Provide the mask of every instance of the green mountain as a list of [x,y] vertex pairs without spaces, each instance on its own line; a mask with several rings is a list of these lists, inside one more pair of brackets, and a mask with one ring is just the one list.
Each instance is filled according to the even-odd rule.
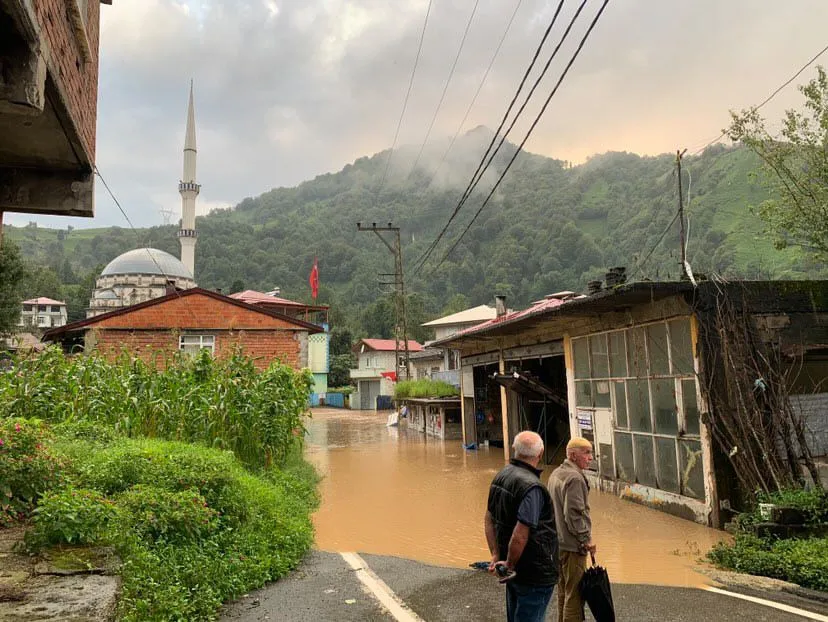
[[[357,231],[357,221],[401,226],[410,320],[415,325],[447,309],[491,301],[495,293],[507,294],[509,306],[517,308],[552,292],[567,289],[581,291],[588,280],[601,277],[609,266],[626,266],[634,278],[675,279],[679,275],[677,223],[661,238],[677,209],[677,183],[673,155],[645,157],[627,153],[605,153],[577,166],[535,154],[521,153],[491,200],[448,259],[437,265],[450,245],[465,228],[516,148],[508,142],[423,269],[415,270],[416,261],[440,232],[458,201],[492,133],[480,127],[459,139],[443,162],[446,144],[433,144],[418,158],[415,148],[397,149],[388,163],[389,151],[358,159],[335,173],[322,175],[292,188],[277,188],[225,210],[217,210],[198,219],[199,240],[196,253],[196,272],[199,285],[228,292],[242,287],[263,290],[278,286],[286,297],[309,301],[308,275],[316,256],[320,272],[320,301],[333,305],[332,322],[355,333],[390,337],[393,311],[381,273],[393,272],[393,256],[374,234]],[[750,208],[766,198],[765,190],[754,178],[760,163],[746,149],[717,146],[683,161],[684,189],[689,196],[689,260],[695,272],[746,278],[798,278],[828,276],[828,272],[797,249],[776,250]],[[60,280],[79,283],[120,253],[145,243],[178,255],[175,225],[133,231],[120,228],[62,231],[30,227],[5,229],[27,258],[52,268]]]

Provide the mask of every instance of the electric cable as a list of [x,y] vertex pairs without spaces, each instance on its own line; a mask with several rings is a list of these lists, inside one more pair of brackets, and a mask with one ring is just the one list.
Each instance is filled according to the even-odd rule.
[[601,6],[593,19],[570,60],[567,64],[558,80],[532,124],[503,171],[485,199],[482,204],[464,230],[444,255],[432,272],[441,266],[463,238],[492,197],[526,143],[545,112],[547,108],[584,46],[608,4],[610,0],[603,0]]

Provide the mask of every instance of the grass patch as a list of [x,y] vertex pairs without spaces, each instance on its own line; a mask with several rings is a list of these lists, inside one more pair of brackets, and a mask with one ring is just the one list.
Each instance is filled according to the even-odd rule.
[[[792,582],[811,589],[828,591],[828,537],[784,540],[759,538],[749,532],[750,528],[761,520],[757,509],[740,516],[737,522],[739,531],[733,543],[718,543],[708,554],[708,558],[717,565],[724,568],[754,575],[765,576]],[[757,503],[773,503],[780,506],[794,507],[802,511],[808,524],[815,525],[828,522],[828,493],[815,490],[790,490],[757,496]]]
[[437,381],[429,379],[417,379],[419,380],[402,381],[397,383],[395,387],[395,399],[414,398],[433,398],[452,397],[459,396],[459,389],[451,384],[441,381]]

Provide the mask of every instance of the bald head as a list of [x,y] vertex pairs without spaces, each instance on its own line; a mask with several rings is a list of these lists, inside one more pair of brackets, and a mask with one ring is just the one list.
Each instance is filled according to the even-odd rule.
[[513,447],[515,458],[529,462],[538,460],[542,454],[544,449],[543,439],[537,433],[529,431],[522,431],[516,435],[513,443]]

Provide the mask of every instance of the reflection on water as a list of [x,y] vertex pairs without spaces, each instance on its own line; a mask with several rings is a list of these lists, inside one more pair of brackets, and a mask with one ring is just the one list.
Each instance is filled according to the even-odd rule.
[[[324,477],[321,485],[322,503],[314,518],[319,549],[334,551],[356,551],[405,557],[435,564],[464,567],[470,562],[489,558],[482,527],[488,488],[493,476],[503,465],[502,449],[463,450],[460,441],[440,441],[409,430],[385,427],[386,413],[316,409],[308,427],[307,456]],[[607,567],[614,582],[692,586],[704,583],[705,578],[691,570],[701,556],[724,534],[593,490],[590,499],[599,562]]]

